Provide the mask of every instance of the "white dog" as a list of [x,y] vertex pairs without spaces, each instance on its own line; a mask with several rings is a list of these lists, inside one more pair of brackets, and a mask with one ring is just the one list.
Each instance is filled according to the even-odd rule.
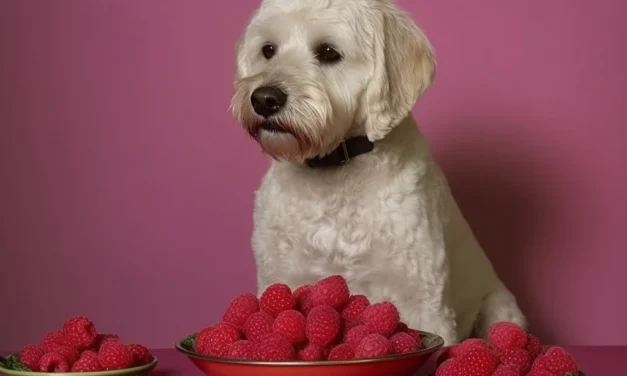
[[333,274],[345,276],[353,293],[366,295],[373,301],[389,300],[398,307],[403,320],[410,326],[439,334],[451,345],[471,335],[486,336],[488,327],[497,321],[511,321],[526,328],[526,321],[514,297],[500,280],[467,224],[449,190],[445,177],[434,162],[410,112],[419,97],[430,86],[435,74],[435,63],[431,45],[419,28],[389,0],[263,0],[238,45],[235,90],[232,105],[234,115],[273,161],[256,195],[253,238],[252,242],[258,270],[259,291],[280,280],[294,288]]

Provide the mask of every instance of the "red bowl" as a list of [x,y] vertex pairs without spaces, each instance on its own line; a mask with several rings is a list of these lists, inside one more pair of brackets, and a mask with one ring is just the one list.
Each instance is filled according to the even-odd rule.
[[209,376],[411,376],[423,366],[437,350],[441,349],[444,343],[442,338],[434,334],[424,332],[420,332],[423,348],[417,351],[405,354],[371,359],[364,359],[345,361],[329,361],[307,362],[302,361],[282,362],[270,362],[248,361],[219,358],[198,354],[185,347],[182,341],[175,346],[178,351],[188,356],[193,363],[205,374]]

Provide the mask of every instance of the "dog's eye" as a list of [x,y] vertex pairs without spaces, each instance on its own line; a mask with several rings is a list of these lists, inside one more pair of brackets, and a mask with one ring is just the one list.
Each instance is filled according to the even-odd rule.
[[342,59],[342,55],[331,46],[327,44],[320,44],[315,51],[315,56],[321,63],[330,64],[338,62]]
[[262,53],[264,57],[268,60],[272,58],[276,53],[276,48],[274,45],[270,44],[267,44],[262,47]]

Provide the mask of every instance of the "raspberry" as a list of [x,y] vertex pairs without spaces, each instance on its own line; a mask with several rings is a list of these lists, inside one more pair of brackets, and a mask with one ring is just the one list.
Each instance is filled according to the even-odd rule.
[[272,317],[264,312],[258,312],[251,315],[244,325],[244,332],[248,340],[252,342],[257,342],[264,336],[271,333],[274,320]]
[[391,349],[390,342],[383,336],[379,334],[375,333],[367,336],[361,341],[355,350],[355,359],[361,359],[374,358],[386,356],[390,354]]
[[527,376],[555,376],[554,374],[548,371],[542,369],[538,369],[534,370],[532,368],[531,372],[526,375]]
[[79,316],[70,319],[64,323],[62,331],[70,344],[77,349],[82,350],[91,348],[95,343],[97,334],[96,329],[93,323],[89,318],[83,316]]
[[361,317],[361,321],[366,325],[371,332],[380,334],[386,337],[390,336],[395,330],[399,322],[399,313],[395,306],[389,302],[382,302],[370,306],[365,309]]
[[35,371],[39,370],[40,362],[41,359],[45,353],[39,346],[35,345],[27,345],[21,350],[19,358],[20,362],[31,370]]
[[83,351],[80,355],[80,358],[87,357],[98,357],[98,355],[95,351],[89,350],[85,350],[87,351]]
[[443,363],[436,372],[436,376],[449,376],[466,375],[489,376],[493,373],[496,368],[498,360],[494,354],[489,349],[478,346],[468,350],[463,356],[449,359]]
[[70,366],[64,356],[55,352],[50,352],[43,355],[40,361],[39,372],[70,372]]
[[527,343],[527,334],[516,324],[509,322],[499,322],[492,326],[489,331],[489,340],[493,347],[497,349],[516,348],[524,349]]
[[401,322],[400,321],[396,328],[394,333],[406,332],[410,329],[409,328],[405,323]]
[[297,358],[302,361],[320,361],[324,359],[324,351],[323,347],[313,343],[308,343],[306,347],[298,351]]
[[87,351],[80,355],[82,356],[71,366],[71,372],[96,372],[103,371],[104,369],[96,353],[89,351]]
[[231,359],[248,360],[252,360],[253,343],[249,341],[243,340],[239,340],[231,345],[228,350],[227,357]]
[[420,334],[420,332],[414,329],[409,328],[406,332],[408,334],[416,341],[419,347],[420,348],[422,344],[422,340]]
[[40,346],[45,353],[53,352],[57,348],[61,346],[71,346],[67,339],[62,332],[52,332],[45,335],[42,341]]
[[131,351],[133,355],[133,367],[149,364],[153,361],[153,357],[150,351],[144,346],[140,344],[131,344],[127,346]]
[[302,304],[304,299],[312,293],[313,287],[312,285],[304,285],[302,286],[297,288],[293,293],[294,298],[296,302],[296,306],[298,309],[302,309]]
[[409,328],[405,323],[399,322],[395,331],[394,334],[399,333],[406,333],[412,337],[416,342],[419,349],[421,346],[421,341],[420,332],[414,329]]
[[331,347],[327,347],[323,349],[323,358],[324,360],[328,359],[329,354],[332,349]]
[[227,357],[229,347],[234,343],[241,339],[240,334],[236,327],[230,324],[222,322],[215,326],[215,328],[203,330],[197,335],[195,347],[197,352],[204,355],[219,357]]
[[294,309],[296,305],[296,301],[289,287],[284,284],[273,284],[267,288],[261,296],[259,301],[260,309],[274,318],[278,317],[278,314],[284,311]]
[[465,355],[460,358],[467,366],[469,370],[474,370],[474,373],[470,372],[470,374],[483,374],[490,375],[496,368],[498,364],[498,359],[494,353],[490,349],[478,347],[470,349]]
[[480,347],[484,348],[489,349],[489,345],[486,340],[476,338],[472,338],[466,340],[459,344],[453,345],[449,350],[449,356],[453,358],[462,356],[471,349],[476,347]]
[[259,361],[272,362],[289,361],[295,359],[295,350],[291,343],[277,333],[272,333],[265,336],[257,343],[253,346],[253,358]]
[[442,363],[436,370],[435,376],[459,376],[466,375],[465,370],[462,369],[464,363],[458,358],[450,358]]
[[309,314],[306,320],[306,336],[309,341],[324,347],[328,346],[337,338],[340,333],[341,327],[341,319],[339,313],[329,306],[320,306],[314,307]]
[[340,361],[351,360],[355,358],[355,352],[351,346],[347,344],[340,344],[331,350],[328,356],[328,361]]
[[504,365],[502,364],[501,366],[500,364],[492,375],[493,376],[520,376],[521,374],[516,368],[516,367],[508,365]]
[[311,294],[309,294],[304,297],[300,308],[302,313],[307,317],[310,312],[314,307],[313,301],[311,297]]
[[533,363],[538,356],[542,353],[542,346],[540,341],[539,338],[532,334],[529,334],[527,344],[525,348],[528,351],[529,355],[530,362]]
[[113,341],[119,342],[120,340],[119,336],[112,334],[99,334],[96,336],[96,340],[93,347],[94,350],[98,351],[103,344],[108,342]]
[[243,327],[247,319],[254,313],[259,312],[259,301],[255,295],[247,293],[238,296],[231,301],[223,317],[223,321],[233,324],[239,327]]
[[341,312],[341,316],[344,320],[349,321],[358,322],[360,317],[365,309],[371,304],[365,295],[354,295],[349,298],[345,306]]
[[199,353],[203,353],[208,348],[208,344],[212,337],[212,333],[215,328],[212,325],[203,329],[197,333],[194,343],[194,350]]
[[397,333],[393,335],[390,339],[391,351],[392,354],[403,354],[415,351],[419,349],[419,347],[415,340],[408,334],[401,332],[402,333]]
[[344,321],[343,324],[343,334],[345,334],[351,329],[355,327],[363,325],[364,324],[357,321]]
[[556,376],[563,376],[569,374],[569,373],[575,375],[579,372],[578,366],[574,358],[567,351],[560,347],[552,347],[547,350],[545,354],[539,356],[534,363],[532,367],[532,373],[534,372],[547,371]]
[[517,348],[507,348],[509,349],[497,350],[497,355],[501,363],[506,366],[509,366],[515,370],[519,374],[526,374],[529,370],[531,366],[529,354],[526,350]]
[[324,305],[329,306],[337,310],[341,309],[346,304],[349,299],[349,288],[344,278],[338,275],[334,275],[323,279],[316,283],[311,294],[312,301],[315,306]]
[[133,354],[129,347],[119,342],[111,341],[102,345],[98,355],[100,362],[105,370],[116,370],[128,368],[133,365]]
[[356,348],[363,339],[364,338],[369,335],[372,334],[368,328],[364,325],[360,325],[355,327],[351,329],[345,334],[343,338],[343,342],[355,348]]
[[280,313],[275,320],[273,324],[273,331],[282,335],[291,343],[295,345],[304,342],[306,338],[305,333],[305,317],[300,312],[293,310],[288,310]]
[[53,351],[63,356],[67,361],[69,366],[71,367],[74,362],[78,360],[80,355],[78,351],[74,348],[69,346],[59,346]]
[[231,323],[221,321],[215,326],[216,328],[219,326],[227,326],[236,331],[241,336],[239,337],[243,336],[244,332],[243,333],[243,328],[237,326]]

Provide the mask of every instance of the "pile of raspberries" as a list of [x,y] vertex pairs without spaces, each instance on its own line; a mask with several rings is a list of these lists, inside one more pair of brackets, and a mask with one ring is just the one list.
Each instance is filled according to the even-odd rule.
[[586,376],[579,369],[575,359],[561,347],[551,347],[544,351],[540,341],[536,336],[527,333],[514,323],[502,322],[491,326],[489,333],[489,342],[482,339],[469,339],[448,349],[447,360],[442,363],[436,371],[436,376],[459,376],[463,375],[484,376]]
[[46,334],[39,345],[30,344],[24,347],[19,354],[19,362],[29,370],[37,372],[92,372],[124,369],[148,364],[153,361],[153,356],[147,348],[139,344],[123,344],[117,335],[109,334],[98,334],[93,322],[88,317],[78,316],[65,321],[61,331],[57,331]]
[[381,357],[412,352],[421,349],[421,339],[419,333],[400,322],[398,310],[391,302],[371,304],[365,295],[351,295],[345,279],[337,274],[321,280],[314,285],[305,285],[293,291],[285,284],[275,284],[268,287],[259,299],[253,294],[241,294],[231,302],[223,316],[222,321],[197,333],[193,345],[196,353],[223,358],[271,362],[290,361],[340,361]]

